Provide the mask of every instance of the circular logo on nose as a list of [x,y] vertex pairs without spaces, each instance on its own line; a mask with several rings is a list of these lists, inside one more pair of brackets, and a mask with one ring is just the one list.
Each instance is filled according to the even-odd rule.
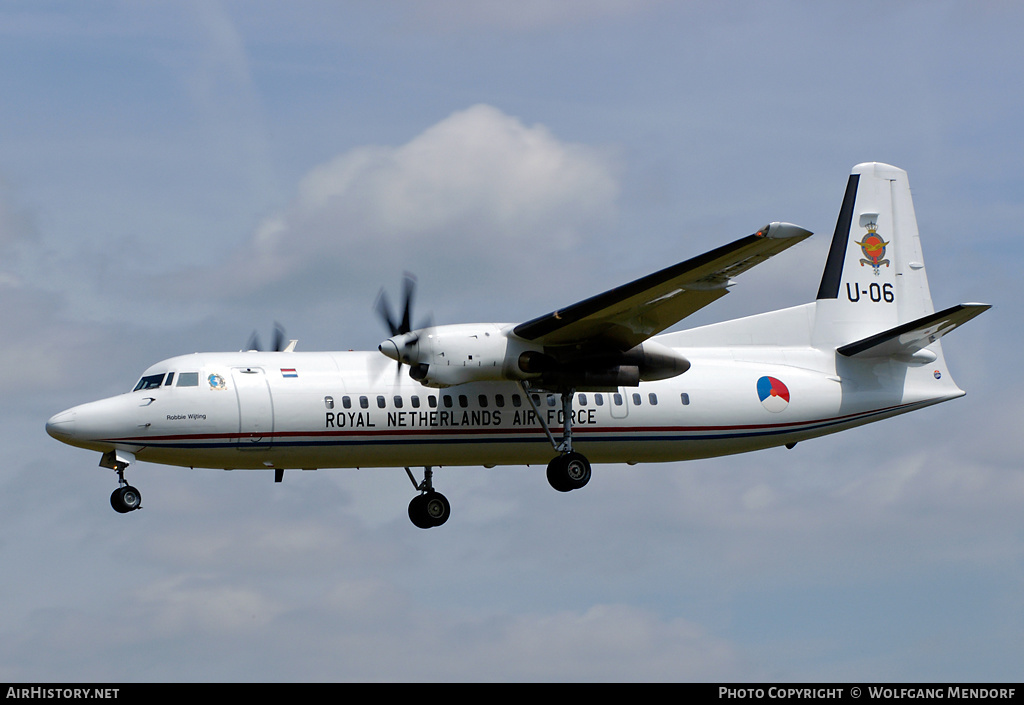
[[790,393],[786,385],[778,379],[768,376],[762,376],[757,382],[757,394],[763,406],[768,410],[775,413],[781,412],[787,407],[790,400]]

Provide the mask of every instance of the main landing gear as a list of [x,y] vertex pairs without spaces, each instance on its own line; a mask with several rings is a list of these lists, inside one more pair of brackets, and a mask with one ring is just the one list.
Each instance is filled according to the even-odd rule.
[[442,525],[447,521],[450,515],[450,505],[446,497],[432,488],[432,467],[426,466],[424,472],[423,482],[417,483],[410,468],[406,467],[405,469],[416,490],[421,493],[411,500],[408,511],[411,522],[419,528],[426,529]]
[[523,387],[527,399],[533,408],[535,414],[556,451],[561,453],[550,461],[547,467],[547,478],[550,485],[561,493],[583,488],[591,479],[591,464],[585,456],[573,450],[572,441],[572,401],[575,394],[575,389],[563,390],[560,394],[562,408],[563,428],[563,437],[561,442],[556,441],[524,382]]

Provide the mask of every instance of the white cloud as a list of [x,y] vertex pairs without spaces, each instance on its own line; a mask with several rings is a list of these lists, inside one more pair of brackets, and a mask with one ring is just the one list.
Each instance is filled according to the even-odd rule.
[[[336,280],[364,297],[384,280],[396,280],[403,269],[428,273],[431,278],[443,279],[448,272],[459,272],[461,283],[485,282],[497,271],[509,276],[525,277],[536,260],[564,256],[614,217],[618,189],[612,159],[603,150],[559,140],[543,125],[529,126],[491,106],[477,105],[451,115],[403,145],[357,147],[311,170],[300,183],[292,207],[265,220],[239,254],[227,262],[192,273],[203,291],[222,295],[249,294],[268,288],[306,287],[312,278]],[[181,275],[166,284],[180,290]]]
[[[528,679],[641,680],[711,680],[734,677],[739,659],[733,647],[725,640],[708,635],[703,629],[684,620],[666,620],[644,609],[626,605],[597,604],[582,612],[563,612],[546,615],[523,615],[506,627],[507,643],[500,644],[500,650],[522,654],[519,665]],[[618,667],[626,659],[632,664],[627,674]]]
[[176,635],[181,633],[218,635],[257,632],[268,625],[274,617],[285,610],[287,606],[269,599],[253,586],[238,586],[225,583],[220,575],[213,578],[169,578],[145,586],[136,598],[140,606],[147,608],[146,625],[155,633],[162,636]]

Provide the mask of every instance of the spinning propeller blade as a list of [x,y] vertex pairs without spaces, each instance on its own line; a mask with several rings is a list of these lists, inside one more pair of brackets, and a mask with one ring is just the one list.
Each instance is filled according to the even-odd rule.
[[378,295],[375,308],[392,336],[403,334],[411,331],[411,313],[413,296],[416,284],[416,279],[412,274],[405,272],[403,280],[403,297],[401,313],[401,317],[392,317],[390,302],[383,287]]
[[[274,326],[273,345],[271,351],[283,352],[286,348],[285,339],[285,331],[282,325],[276,322]],[[254,330],[247,344],[246,350],[264,351],[259,338],[258,333]]]
[[[416,277],[406,271],[403,278],[403,296],[399,315],[393,315],[389,300],[383,287],[378,295],[375,308],[392,337],[412,333],[412,308],[416,285]],[[414,379],[422,379],[422,374],[418,377],[414,372],[418,373],[423,365],[415,365],[409,370]],[[407,345],[415,345],[418,340],[418,334],[405,341]],[[428,319],[418,330],[432,326],[432,319]],[[403,363],[399,360],[396,375],[399,374]]]

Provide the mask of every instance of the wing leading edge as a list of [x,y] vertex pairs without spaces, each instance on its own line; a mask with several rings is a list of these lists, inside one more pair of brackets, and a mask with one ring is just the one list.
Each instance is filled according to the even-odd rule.
[[728,293],[732,278],[809,237],[811,232],[793,224],[774,222],[755,233],[698,256],[579,302],[516,326],[513,333],[520,338],[549,347],[569,346],[620,351],[629,350]]

